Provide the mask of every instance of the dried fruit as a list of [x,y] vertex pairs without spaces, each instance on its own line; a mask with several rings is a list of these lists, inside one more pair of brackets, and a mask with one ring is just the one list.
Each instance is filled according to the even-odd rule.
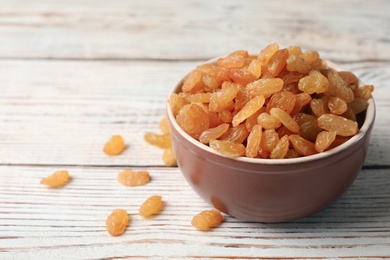
[[118,181],[122,184],[128,186],[139,186],[144,185],[150,181],[150,175],[148,171],[139,171],[127,170],[123,170],[125,171],[121,171],[118,175]]
[[302,91],[308,94],[312,94],[315,93],[319,94],[324,92],[328,90],[329,84],[329,83],[328,79],[324,76],[320,72],[316,70],[311,70],[313,71],[310,71],[308,76],[306,76],[299,80],[298,88]]
[[306,156],[312,155],[316,153],[315,147],[314,143],[311,142],[298,135],[294,134],[289,136],[289,139],[294,149],[300,154]]
[[249,65],[247,69],[247,71],[253,75],[257,80],[261,75],[261,62],[259,60],[255,59],[253,59]]
[[279,45],[276,43],[274,43],[267,46],[262,50],[260,52],[257,58],[260,62],[262,66],[262,68],[261,70],[263,75],[267,70],[267,65],[270,58],[279,50]]
[[167,148],[171,146],[172,145],[171,141],[171,137],[170,134],[160,134],[150,133],[146,133],[144,136],[144,140],[150,144],[157,146],[161,148]]
[[201,85],[202,76],[202,72],[199,70],[194,69],[186,78],[185,78],[183,83],[182,90],[184,92],[189,92],[195,89]]
[[257,156],[259,151],[262,134],[262,129],[261,125],[254,125],[252,128],[252,130],[249,135],[247,141],[246,152],[246,156],[250,158],[253,158]]
[[170,134],[170,128],[169,123],[167,117],[164,116],[160,121],[159,126],[160,129],[163,134]]
[[246,156],[252,158],[292,158],[309,155],[334,148],[358,131],[357,116],[367,109],[374,87],[370,85],[358,87],[359,81],[353,73],[344,71],[339,72],[327,67],[326,62],[321,59],[318,52],[313,50],[303,52],[299,46],[291,46],[280,50],[278,43],[268,45],[256,56],[250,56],[246,50],[239,50],[219,59],[215,64],[200,65],[187,76],[183,83],[181,93],[172,94],[168,101],[180,127],[194,138],[227,156]]
[[310,70],[311,68],[309,64],[303,58],[298,55],[290,55],[287,60],[286,63],[287,63],[286,68],[288,71],[301,73],[303,74],[307,74]]
[[357,97],[362,98],[366,100],[367,100],[372,97],[371,96],[371,95],[374,89],[374,86],[372,85],[365,85],[361,87],[357,89],[356,88],[355,95]]
[[243,143],[246,139],[248,137],[249,133],[247,129],[245,124],[241,124],[236,127],[232,127],[227,130],[220,138],[222,140],[226,140],[238,143]]
[[122,136],[118,135],[113,135],[105,144],[103,150],[107,155],[117,155],[121,154],[124,150],[126,145],[125,146],[125,142]]
[[172,93],[169,98],[168,101],[169,104],[171,109],[174,116],[178,116],[177,115],[181,109],[184,105],[188,104],[184,97],[180,96],[176,93]]
[[267,67],[268,71],[271,75],[275,77],[278,76],[283,69],[286,65],[286,60],[288,59],[289,55],[289,53],[287,49],[283,49],[276,51],[274,55],[269,59]]
[[279,140],[277,144],[271,152],[270,157],[272,159],[281,159],[285,158],[288,152],[289,148],[289,139],[287,135],[285,135]]
[[163,206],[162,197],[158,195],[154,195],[145,200],[145,201],[141,206],[139,210],[139,215],[144,217],[148,217],[159,214],[162,209]]
[[322,152],[326,150],[332,144],[336,138],[336,132],[321,131],[317,136],[315,143],[315,148],[317,152]]
[[162,156],[162,159],[165,165],[166,166],[170,167],[175,166],[177,165],[176,158],[174,154],[173,149],[174,148],[170,147],[166,149],[165,149]]
[[345,136],[351,136],[356,134],[358,130],[358,126],[357,122],[344,118],[344,117],[331,114],[324,114],[318,118],[318,126],[327,131],[331,132],[335,132],[338,134],[336,135]]
[[257,96],[262,95],[266,97],[267,97],[272,94],[279,92],[283,87],[283,80],[279,78],[270,78],[268,79],[259,79],[250,83],[246,86],[250,95],[253,96]]
[[301,124],[300,127],[299,135],[304,138],[308,140],[313,142],[316,140],[317,136],[322,130],[317,124],[317,120],[313,121],[308,121]]
[[368,103],[366,99],[360,98],[358,97],[354,99],[354,100],[349,103],[348,102],[348,107],[351,108],[351,109],[355,115],[360,113],[366,110],[368,106]]
[[69,174],[67,170],[61,170],[63,171],[58,171],[41,180],[40,183],[48,186],[53,188],[57,188],[63,186],[69,182],[70,178]]
[[113,236],[117,236],[122,235],[125,231],[129,222],[129,217],[127,211],[122,209],[116,209],[109,215],[106,221],[106,228],[109,233]]
[[327,73],[327,77],[329,81],[329,87],[327,91],[326,91],[329,96],[334,96],[338,97],[342,99],[347,103],[351,102],[354,98],[354,94],[351,88],[348,87],[348,86],[338,73],[332,70],[328,70]]
[[328,104],[329,111],[333,114],[340,115],[344,114],[347,110],[348,109],[347,102],[340,98],[331,96],[329,99]]
[[230,157],[236,157],[245,155],[246,147],[242,144],[227,140],[211,140],[209,143],[210,147],[220,153]]
[[240,86],[237,84],[228,82],[221,90],[220,88],[217,92],[213,92],[210,98],[209,109],[212,112],[219,112],[223,111],[236,96],[240,89]]
[[275,107],[270,110],[270,114],[277,119],[287,128],[291,131],[295,133],[298,133],[300,128],[298,124],[288,113],[281,109],[276,107]]
[[279,136],[275,129],[268,129],[264,131],[261,138],[260,149],[261,147],[262,157],[264,158],[268,158],[269,155],[279,142]]
[[285,111],[289,114],[291,113],[295,105],[296,101],[296,95],[289,91],[281,91],[272,95],[268,103],[267,104],[267,112],[269,113],[272,107],[277,107]]
[[265,129],[276,129],[280,127],[281,126],[281,122],[279,120],[265,112],[264,112],[260,114],[257,119],[257,123],[263,127]]
[[194,216],[191,222],[192,226],[199,230],[203,231],[207,231],[211,229],[212,228],[218,227],[222,222],[223,221],[223,217],[219,210],[215,210],[217,209],[213,209],[211,210],[206,210]]
[[179,113],[176,117],[176,120],[179,126],[188,134],[197,140],[201,133],[209,128],[209,120],[207,112],[199,105],[195,103],[191,103],[184,106],[180,109]]
[[225,133],[229,128],[229,124],[225,124],[222,124],[214,128],[210,128],[206,130],[203,132],[202,133],[199,138],[200,142],[207,144],[213,139],[217,139]]
[[320,56],[318,52],[313,50],[309,50],[305,52],[302,55],[302,57],[307,63],[312,64],[318,60],[319,60]]
[[244,66],[245,62],[245,58],[239,55],[230,55],[228,56],[223,58],[219,58],[217,61],[217,65],[221,67],[228,68],[240,68]]
[[245,105],[233,118],[232,123],[233,127],[236,127],[237,126],[256,112],[262,107],[265,101],[265,100],[264,96],[260,95],[255,97],[245,104]]

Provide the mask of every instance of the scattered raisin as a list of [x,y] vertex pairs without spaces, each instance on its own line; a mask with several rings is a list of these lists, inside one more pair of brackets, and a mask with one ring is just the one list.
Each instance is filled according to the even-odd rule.
[[145,217],[150,217],[150,216],[159,214],[162,209],[163,206],[162,197],[158,195],[154,195],[154,196],[149,197],[141,206],[139,210],[139,215]]
[[217,209],[213,209],[211,210],[206,210],[194,216],[191,222],[192,226],[199,230],[203,231],[207,231],[211,229],[212,228],[218,227],[222,222],[223,221],[223,217],[219,210],[215,210]]
[[58,171],[41,180],[40,183],[48,186],[53,188],[57,188],[63,186],[69,182],[70,178],[69,174],[67,170],[61,170],[63,171]]
[[122,184],[128,186],[140,186],[145,184],[149,182],[150,180],[150,175],[148,171],[139,171],[127,170],[123,170],[125,171],[121,171],[118,175],[118,181]]
[[125,231],[129,222],[129,218],[128,214],[126,210],[120,209],[116,209],[109,215],[106,221],[106,228],[109,234],[113,236],[118,236],[122,235]]
[[103,150],[107,155],[117,155],[121,154],[124,150],[126,145],[125,146],[125,142],[122,136],[118,135],[113,135],[105,144]]

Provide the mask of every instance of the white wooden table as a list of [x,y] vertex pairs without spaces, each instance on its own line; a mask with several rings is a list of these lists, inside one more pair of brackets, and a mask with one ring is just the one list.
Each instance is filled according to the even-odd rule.
[[[191,1],[69,0],[1,0],[0,7],[0,259],[98,259],[102,258],[169,259],[242,259],[275,258],[313,259],[324,258],[390,258],[390,119],[390,4],[387,0],[359,1],[254,1],[236,0],[222,1]],[[227,216],[220,227],[210,232],[198,232],[189,224],[194,214],[209,208],[187,185],[178,168],[164,166],[161,159],[162,150],[145,143],[142,136],[147,132],[159,132],[158,123],[163,116],[166,98],[170,90],[183,74],[210,58],[240,49],[258,51],[274,41],[283,46],[298,45],[305,49],[317,49],[322,57],[340,64],[360,77],[364,82],[375,85],[374,97],[377,105],[377,117],[364,167],[348,192],[334,204],[319,214],[293,222],[273,224],[246,222]],[[119,237],[110,237],[105,228],[106,218],[114,208],[127,208],[132,220],[125,234]],[[122,169],[149,170],[153,180],[145,186],[132,188],[120,185],[115,178]],[[137,215],[138,207],[145,198],[155,194],[161,194],[167,205],[161,215],[145,220]],[[48,189],[40,184],[40,179],[60,169],[68,169],[73,180],[62,189]],[[122,134],[129,146],[121,156],[109,157],[101,152],[104,143],[112,134]]]

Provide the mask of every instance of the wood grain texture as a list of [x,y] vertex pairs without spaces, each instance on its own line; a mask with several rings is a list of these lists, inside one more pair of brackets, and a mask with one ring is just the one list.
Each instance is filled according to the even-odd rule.
[[[221,227],[210,232],[196,231],[190,224],[193,215],[209,207],[186,184],[184,179],[177,168],[142,168],[149,170],[153,180],[144,187],[125,187],[117,182],[116,177],[121,168],[67,167],[73,180],[62,189],[49,189],[38,183],[41,179],[59,167],[2,167],[0,169],[1,176],[0,219],[0,257],[31,258],[58,256],[84,258],[124,257],[135,258],[154,257],[162,259],[183,258],[207,258],[220,257],[226,259],[260,257],[282,257],[305,258],[328,257],[347,257],[353,255],[363,257],[379,257],[388,256],[390,244],[390,221],[388,217],[390,212],[390,175],[388,170],[362,170],[354,184],[346,194],[326,210],[314,216],[290,223],[268,224],[262,223],[244,222],[225,215],[225,219]],[[105,220],[112,210],[117,208],[126,209],[129,213],[131,221],[125,234],[119,237],[111,237],[105,229]],[[165,206],[161,215],[146,220],[138,215],[139,206],[147,197],[156,194],[162,195]]]
[[[381,259],[390,258],[390,136],[389,132],[390,90],[390,6],[386,0],[316,1],[261,1],[247,0],[211,1],[191,0],[185,1],[61,0],[2,0],[0,6],[0,259],[281,259]],[[196,231],[189,223],[195,214],[211,207],[200,199],[185,181],[177,167],[164,167],[161,159],[162,150],[143,141],[145,132],[159,132],[158,123],[164,115],[167,96],[176,83],[190,70],[209,59],[239,49],[246,49],[255,53],[272,42],[278,42],[281,46],[298,45],[305,49],[317,49],[323,58],[331,60],[352,71],[364,82],[375,86],[374,95],[377,111],[368,154],[362,170],[350,189],[334,204],[316,215],[293,222],[272,224],[241,221],[226,215],[222,226],[209,232]],[[125,208],[132,219],[124,236],[111,237],[105,229],[106,218],[115,208]],[[120,185],[116,178],[122,169],[149,170],[153,180],[145,186],[131,188]],[[139,206],[147,197],[156,194],[162,195],[165,205],[162,215],[144,220],[137,213]],[[38,183],[42,178],[60,169],[68,169],[73,180],[62,189],[50,189]],[[107,157],[102,151],[103,144],[113,134],[122,134],[129,145],[121,156]]]
[[[116,59],[205,59],[243,48],[257,51],[259,47],[274,42],[286,45],[296,45],[329,53],[334,60],[389,60],[390,27],[388,18],[389,6],[387,0],[377,0],[362,2],[358,0],[348,1],[310,1],[300,0],[287,4],[283,1],[242,1],[238,0],[224,1],[126,1],[118,0],[106,2],[101,0],[75,1],[41,1],[3,0],[0,12],[0,57],[11,58]],[[333,49],[337,42],[337,52]]]
[[[0,99],[0,121],[2,125],[0,129],[0,144],[4,149],[0,149],[0,163],[7,164],[114,165],[150,166],[154,165],[163,166],[161,158],[162,150],[145,143],[142,138],[146,132],[159,133],[158,124],[165,114],[165,104],[170,91],[181,78],[186,73],[197,66],[201,62],[125,61],[18,61],[0,61],[0,69],[8,72],[0,75],[3,90]],[[390,123],[388,118],[390,90],[386,85],[390,77],[390,62],[364,62],[362,63],[342,63],[345,68],[354,72],[365,82],[376,86],[374,94],[377,106],[377,117],[366,165],[389,165],[388,154],[390,154],[390,134],[387,127]],[[109,157],[102,153],[102,146],[112,134],[121,134],[127,140],[128,148],[122,156]]]

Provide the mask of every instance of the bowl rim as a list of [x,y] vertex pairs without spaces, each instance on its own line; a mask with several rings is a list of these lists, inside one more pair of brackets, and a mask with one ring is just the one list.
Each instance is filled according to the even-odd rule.
[[[368,106],[365,112],[365,118],[363,123],[356,134],[348,140],[340,145],[332,149],[312,155],[295,158],[274,159],[266,158],[251,158],[243,156],[237,157],[228,157],[216,151],[207,145],[202,143],[189,135],[177,124],[171,108],[168,102],[166,102],[166,111],[168,120],[173,128],[189,142],[199,149],[204,150],[219,157],[245,163],[264,165],[275,165],[298,164],[310,162],[331,157],[344,151],[367,135],[372,127],[374,122],[376,113],[375,102],[372,96],[368,101]],[[323,59],[329,67],[338,71],[346,71],[342,67],[328,60]],[[177,93],[178,88],[182,85],[184,78],[189,74],[186,74],[175,86],[169,93],[168,98],[174,93]],[[214,63],[220,57],[217,57],[205,62],[204,64]],[[365,84],[359,79],[359,87]]]

